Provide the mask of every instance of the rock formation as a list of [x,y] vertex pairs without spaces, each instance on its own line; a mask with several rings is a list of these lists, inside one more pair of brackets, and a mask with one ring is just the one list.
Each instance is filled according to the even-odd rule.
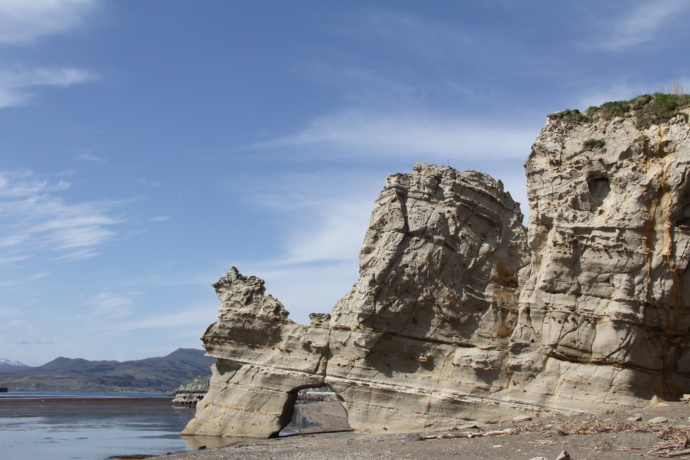
[[172,403],[175,406],[190,406],[194,407],[206,394],[208,392],[210,377],[199,376],[190,382],[181,385],[171,392],[171,396],[174,396]]
[[531,213],[528,230],[522,226],[523,215],[499,180],[474,172],[417,163],[411,175],[399,174],[388,177],[373,212],[360,257],[360,280],[329,314],[313,314],[310,326],[294,324],[280,301],[265,295],[263,280],[243,276],[234,268],[214,285],[221,303],[219,318],[202,337],[209,356],[216,358],[210,389],[183,434],[265,437],[275,435],[288,423],[298,390],[329,384],[346,410],[351,428],[363,432],[407,432],[454,427],[468,420],[499,421],[518,415],[580,411],[598,413],[646,406],[655,398],[671,398],[690,391],[690,274],[687,269],[690,258],[690,131],[685,114],[648,115],[664,95],[641,97],[624,106],[593,108],[585,114],[570,111],[552,115],[534,144],[526,165]]

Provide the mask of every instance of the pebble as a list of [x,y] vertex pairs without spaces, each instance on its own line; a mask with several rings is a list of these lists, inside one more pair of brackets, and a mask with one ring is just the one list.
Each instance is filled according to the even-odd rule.
[[631,421],[636,422],[642,421],[642,417],[640,416],[632,416],[627,418],[627,421]]
[[649,420],[650,425],[651,424],[659,424],[668,422],[668,419],[665,417],[656,417]]
[[533,419],[529,416],[525,415],[520,415],[513,418],[513,422],[523,422],[530,421]]
[[414,434],[409,434],[405,436],[404,441],[405,442],[412,442],[421,441],[425,439],[418,433],[412,433]]
[[556,459],[557,460],[572,460],[571,457],[567,451],[563,450],[558,456]]

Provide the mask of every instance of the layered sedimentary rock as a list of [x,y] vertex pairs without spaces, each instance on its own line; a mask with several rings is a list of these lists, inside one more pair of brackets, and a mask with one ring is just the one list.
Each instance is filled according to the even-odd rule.
[[190,406],[195,407],[198,401],[199,401],[208,393],[210,377],[203,377],[199,376],[192,381],[181,385],[171,392],[171,396],[173,396],[172,404],[175,406]]
[[390,175],[376,203],[360,257],[360,280],[329,314],[313,314],[309,327],[290,322],[283,304],[265,293],[262,279],[243,276],[234,268],[214,286],[221,301],[220,318],[202,336],[208,354],[218,359],[207,396],[197,405],[197,415],[184,434],[271,437],[288,423],[298,390],[329,384],[346,410],[351,427],[362,432],[400,432],[447,428],[472,420],[496,421],[518,415],[580,411],[598,413],[644,406],[655,398],[671,398],[690,391],[690,288],[687,267],[690,256],[690,131],[683,115],[642,123],[631,109],[622,116],[560,114],[550,117],[534,145],[526,165],[531,213],[528,230],[523,227],[520,209],[500,183],[480,173],[417,163],[412,174]]
[[[521,291],[519,326],[512,338],[513,346],[534,350],[534,344],[540,344],[535,353],[515,353],[519,371],[515,377],[529,394],[542,394],[541,401],[550,406],[576,407],[591,412],[643,406],[654,398],[674,398],[690,389],[690,287],[687,267],[690,255],[690,133],[685,115],[680,114],[657,124],[629,114],[625,117],[582,121],[552,117],[535,143],[526,165],[530,204],[529,241],[531,273]],[[636,99],[632,105],[654,104],[649,96]],[[523,364],[524,356],[533,356],[528,366]]]

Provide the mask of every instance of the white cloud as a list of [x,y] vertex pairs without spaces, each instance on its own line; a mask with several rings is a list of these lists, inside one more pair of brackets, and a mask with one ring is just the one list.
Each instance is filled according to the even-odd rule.
[[102,319],[108,319],[117,318],[130,315],[133,302],[130,297],[108,291],[104,291],[97,294],[87,301],[86,305],[90,308],[90,312],[85,316],[91,319],[97,318]]
[[306,128],[294,134],[256,144],[251,147],[262,149],[295,146],[303,147],[310,146],[319,147],[319,153],[345,153],[349,156],[360,155],[366,156],[379,155],[406,157],[416,160],[444,162],[448,159],[470,158],[481,156],[488,158],[524,158],[534,140],[534,133],[525,127],[508,125],[503,121],[482,121],[450,117],[403,114],[379,114],[354,110],[348,110],[335,114],[318,118],[310,122]]
[[0,71],[0,108],[25,105],[33,96],[33,93],[26,89],[36,87],[60,87],[64,88],[93,81],[98,78],[94,73],[81,69],[66,67],[53,67],[51,68],[40,68],[27,70],[23,69],[7,70]]
[[121,323],[114,326],[117,329],[125,330],[138,329],[149,329],[172,328],[184,327],[193,329],[198,326],[200,332],[215,320],[216,311],[208,308],[208,306],[185,311],[160,315],[129,322]]
[[261,263],[248,263],[236,264],[240,272],[247,276],[253,275],[265,280],[266,294],[273,296],[283,303],[290,314],[289,318],[301,324],[309,324],[309,313],[330,313],[335,305],[343,296],[349,292],[358,278],[358,263],[356,253],[350,261],[323,265],[316,265],[281,267],[277,267]]
[[652,40],[659,31],[663,28],[681,12],[690,8],[690,4],[685,0],[659,0],[650,2],[641,2],[638,7],[628,12],[617,21],[614,19],[606,22],[605,27],[612,32],[609,37],[601,42],[599,46],[605,49],[614,51],[629,48]]
[[0,0],[0,44],[19,44],[29,42],[49,35],[66,31],[80,26],[102,1],[99,0]]
[[101,163],[107,163],[107,159],[93,155],[89,150],[84,150],[75,157],[76,159],[85,161]]
[[161,222],[169,220],[171,218],[168,216],[156,216],[149,219],[152,221],[157,222]]
[[367,197],[358,197],[350,196],[323,204],[312,219],[311,225],[305,226],[300,225],[298,229],[293,229],[287,237],[287,250],[283,258],[279,261],[279,265],[285,265],[331,261],[350,261],[356,259],[361,247],[373,206],[372,200]]
[[139,184],[156,188],[161,186],[160,182],[149,179],[145,177],[141,177],[136,179],[136,182]]
[[114,235],[111,227],[122,222],[121,218],[109,215],[115,204],[108,202],[99,202],[67,203],[57,194],[69,188],[69,184],[63,180],[53,184],[39,178],[29,171],[0,171],[0,243],[3,247],[4,256],[0,263],[5,262],[20,261],[40,253],[53,253],[57,258],[80,259],[96,256],[98,248],[107,243]]
[[4,308],[0,307],[0,317],[6,317],[21,316],[21,312],[19,310],[11,308]]

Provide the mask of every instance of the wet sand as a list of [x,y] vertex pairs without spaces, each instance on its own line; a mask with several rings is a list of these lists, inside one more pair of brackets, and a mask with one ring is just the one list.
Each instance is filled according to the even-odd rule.
[[125,397],[111,398],[52,398],[48,397],[36,398],[25,398],[4,397],[0,399],[0,418],[27,417],[86,417],[90,416],[107,417],[116,417],[130,415],[137,412],[144,413],[148,415],[162,415],[170,412],[171,398],[152,397],[148,398],[129,398]]

